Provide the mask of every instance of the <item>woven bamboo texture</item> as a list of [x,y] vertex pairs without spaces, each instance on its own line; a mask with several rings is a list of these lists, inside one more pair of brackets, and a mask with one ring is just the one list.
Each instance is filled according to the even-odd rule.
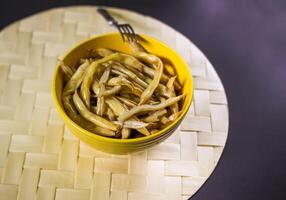
[[1,31],[0,36],[0,200],[54,200],[108,200],[178,200],[187,199],[197,191],[211,174],[221,155],[226,141],[228,130],[228,110],[226,96],[221,82],[211,64],[195,45],[182,35],[163,23],[149,17],[125,10],[111,8],[112,14],[122,22],[128,22],[132,24],[137,33],[145,33],[165,42],[177,51],[187,62],[193,75],[195,88],[194,95],[194,100],[185,119],[175,133],[163,143],[151,149],[131,155],[118,156],[103,153],[91,148],[80,141],[70,133],[57,113],[51,97],[51,79],[58,57],[78,42],[92,36],[114,31],[96,11],[96,7],[70,7],[50,10],[14,23]]

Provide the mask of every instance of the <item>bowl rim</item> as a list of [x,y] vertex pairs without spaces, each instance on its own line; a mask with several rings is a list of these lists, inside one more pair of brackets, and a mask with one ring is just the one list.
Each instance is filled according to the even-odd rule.
[[[112,138],[104,136],[99,135],[91,132],[83,128],[74,122],[66,113],[57,98],[56,89],[56,80],[60,67],[59,63],[57,64],[53,74],[52,85],[52,95],[57,109],[60,114],[64,119],[67,126],[72,126],[79,130],[86,135],[91,137],[102,142],[107,142],[123,144],[130,143],[138,143],[154,139],[155,138],[167,133],[172,130],[175,125],[183,120],[183,118],[187,113],[189,109],[193,99],[194,87],[193,82],[193,78],[190,70],[188,66],[182,57],[173,49],[163,42],[148,35],[140,33],[140,37],[142,37],[148,41],[154,41],[158,43],[166,48],[180,59],[181,59],[184,64],[187,68],[190,81],[191,85],[192,85],[190,93],[190,97],[187,103],[186,109],[182,111],[181,115],[173,122],[169,125],[163,129],[151,135],[137,138],[123,139]],[[116,32],[111,32],[113,33],[102,34],[89,38],[80,42],[75,45],[65,53],[62,57],[64,60],[69,54],[82,45],[96,39],[104,37],[109,37],[120,34]]]

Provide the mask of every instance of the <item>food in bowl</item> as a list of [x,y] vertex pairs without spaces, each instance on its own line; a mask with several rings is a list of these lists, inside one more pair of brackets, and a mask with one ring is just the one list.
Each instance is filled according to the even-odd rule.
[[[174,133],[185,117],[191,104],[193,95],[193,80],[188,66],[180,56],[180,55],[171,48],[158,40],[147,35],[140,34],[140,44],[142,44],[147,51],[159,57],[164,62],[164,71],[166,71],[173,76],[177,76],[176,80],[180,83],[181,87],[178,94],[185,94],[184,98],[178,103],[180,107],[180,116],[165,128],[160,130],[157,132],[144,137],[138,134],[131,134],[128,139],[120,139],[113,137],[108,137],[97,134],[94,134],[94,125],[87,128],[72,120],[68,115],[63,106],[62,97],[65,81],[65,76],[59,64],[57,64],[54,74],[52,84],[52,93],[55,105],[61,117],[64,121],[67,127],[71,132],[73,134],[83,142],[100,151],[115,154],[125,154],[148,149],[160,143],[165,140]],[[87,52],[91,49],[105,48],[115,51],[122,52],[129,55],[132,51],[129,44],[123,42],[120,34],[116,33],[109,33],[90,38],[78,44],[67,52],[62,58],[62,61],[68,66],[78,66],[79,59],[87,57]]]
[[62,95],[62,102],[65,111],[72,120],[83,128],[91,132],[102,136],[125,139],[130,138],[148,136],[162,130],[174,121],[180,116],[182,107],[180,103],[186,95],[182,94],[181,85],[177,79],[176,75],[169,74],[167,69],[165,69],[163,61],[157,56],[149,53],[138,43],[130,43],[133,51],[128,54],[104,48],[91,49],[86,52],[86,56],[78,60],[77,64],[73,66],[69,66],[62,61],[59,62],[64,76],[64,85]]

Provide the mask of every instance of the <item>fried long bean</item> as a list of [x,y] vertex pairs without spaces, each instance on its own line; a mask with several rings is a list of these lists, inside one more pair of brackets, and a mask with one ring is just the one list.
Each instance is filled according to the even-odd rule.
[[109,90],[100,91],[98,94],[99,99],[101,96],[107,96],[114,95],[121,90],[121,86],[119,85],[115,86],[111,89]]
[[123,103],[130,107],[133,107],[137,105],[137,103],[129,99],[123,97],[117,96],[116,98],[118,99]]
[[107,115],[109,119],[109,120],[114,121],[115,120],[115,116],[112,110],[108,107],[107,110]]
[[80,89],[81,96],[83,99],[84,104],[85,104],[88,109],[90,108],[90,87],[92,83],[94,75],[95,74],[97,69],[100,64],[108,61],[118,56],[118,53],[113,53],[115,54],[112,54],[103,58],[93,62],[89,67],[86,72],[81,85],[81,91]]
[[[120,116],[121,115],[128,111],[127,108],[124,107],[116,98],[112,97],[108,97],[107,99],[106,97],[106,102],[108,105],[112,110],[116,116]],[[136,129],[136,130],[144,135],[150,135],[149,131],[144,127],[142,128],[140,128]],[[130,119],[133,120],[139,121],[137,117],[133,117],[133,118]]]
[[[99,97],[98,95],[97,100],[97,108],[96,112],[97,110],[96,114],[100,116],[102,116],[104,112],[105,103],[104,102],[104,96]],[[99,94],[102,90],[103,93],[105,89],[105,86],[102,84],[100,84],[98,92]]]
[[169,120],[173,121],[177,119],[181,113],[181,111],[170,115],[169,118]]
[[[174,87],[174,81],[176,80],[176,76],[173,76],[175,77],[170,78],[166,85],[166,86],[172,97],[175,97],[176,95]],[[179,111],[179,107],[177,103],[176,103],[172,105],[171,104],[170,109],[172,113],[173,114],[177,113]]]
[[161,119],[161,123],[165,125],[169,125],[171,122],[171,120],[165,116],[164,115]]
[[118,61],[124,64],[129,68],[134,68],[141,72],[143,67],[143,64],[135,58],[129,55],[123,53],[119,53],[119,54],[114,60]]
[[134,52],[147,52],[145,48],[139,43],[135,42],[130,42],[129,44],[131,48]]
[[103,48],[99,48],[97,49],[93,49],[92,52],[94,52],[102,57],[105,57],[110,55],[114,53],[115,52],[109,49]]
[[150,115],[146,117],[140,119],[143,121],[146,122],[156,122],[160,120],[159,117],[161,117],[161,116],[166,114],[167,112],[167,110],[165,109],[161,110],[160,110],[150,113]]
[[99,92],[99,81],[96,79],[95,78],[92,84],[92,91],[95,93],[93,94],[98,94]]
[[137,104],[139,103],[140,99],[139,97],[133,94],[126,93],[122,93],[122,92],[121,90],[120,97],[123,97],[127,99],[131,99],[133,101]]
[[71,103],[72,97],[70,96],[65,97],[68,98],[63,103],[66,111],[72,120],[81,126],[86,128],[88,130],[97,134],[104,136],[111,137],[115,136],[115,131],[98,126],[97,126],[81,117],[78,113],[72,102]]
[[121,138],[124,139],[128,139],[130,135],[131,131],[131,129],[127,128],[123,128],[121,132]]
[[[156,89],[155,88],[155,93],[156,95],[160,95],[165,97],[170,98],[171,96],[170,92],[167,90],[166,86],[160,83],[159,83]],[[151,82],[153,80],[147,77],[145,77],[145,80],[149,85]]]
[[181,95],[179,96],[170,98],[167,100],[157,105],[140,105],[133,108],[129,111],[125,112],[124,113],[119,115],[118,120],[118,121],[123,122],[130,118],[131,117],[137,114],[142,112],[153,111],[160,110],[165,108],[181,100],[184,96],[185,95]]
[[130,70],[121,65],[119,65],[115,63],[113,65],[112,63],[112,68],[125,74],[129,77],[134,81],[140,85],[141,86],[145,88],[148,87],[148,84],[137,76],[137,75]]
[[111,67],[107,67],[104,71],[99,81],[99,84],[103,84],[107,82],[110,74]]
[[75,72],[71,78],[67,83],[64,88],[62,96],[68,96],[72,94],[80,85],[83,79],[84,74],[86,69],[89,65],[89,64],[90,63],[86,62],[79,66],[79,67],[76,72]]
[[105,105],[104,100],[104,96],[100,96],[99,94],[104,92],[105,90],[105,84],[108,80],[110,73],[111,68],[109,67],[107,67],[103,73],[103,74],[100,79],[99,82],[99,89],[98,89],[96,94],[97,96],[97,115],[102,116],[104,112]]
[[112,74],[120,76],[127,78],[129,77],[125,74],[115,69],[113,69],[111,70]]
[[116,131],[120,128],[109,121],[93,113],[92,113],[87,109],[82,101],[79,96],[77,92],[76,90],[73,96],[73,100],[76,108],[81,115],[82,117],[98,126],[115,131]]
[[155,70],[154,74],[153,79],[148,86],[141,95],[139,104],[143,104],[150,98],[157,87],[160,81],[163,71],[163,64],[161,60],[156,56],[151,54],[148,54],[144,52],[136,52],[135,51],[134,56],[152,65]]
[[[154,78],[155,71],[151,68],[145,65],[143,67],[143,72],[151,78]],[[166,84],[170,78],[169,76],[163,73],[162,74],[160,81],[162,84]],[[181,88],[181,86],[178,81],[175,81],[174,84],[176,90],[180,90]]]
[[134,87],[131,82],[124,77],[122,76],[118,76],[120,77],[116,77],[109,79],[109,82],[108,80],[107,85],[112,86],[116,86],[120,85],[121,86],[125,86],[131,90],[132,92],[134,89]]
[[[117,56],[112,59],[115,60],[128,66],[125,66],[129,68],[134,68],[140,71],[142,71],[143,66],[144,64],[140,62],[140,61],[133,57],[127,54],[121,53],[117,53]],[[113,51],[112,51],[108,49],[97,49],[99,50],[95,50],[100,56],[104,57],[108,57],[112,55]]]
[[63,102],[63,106],[69,117],[70,116],[72,118],[78,114],[78,113],[74,105],[73,106],[72,97],[73,96],[69,95],[67,96],[63,96],[62,98]]
[[72,102],[72,94],[79,86],[82,81],[83,77],[84,72],[85,74],[85,69],[88,67],[89,63],[87,62],[79,66],[78,70],[77,70],[69,80],[64,88],[62,95],[62,99],[64,108],[68,115],[72,118],[77,115],[77,111],[75,107]]
[[154,134],[160,130],[156,129],[153,129],[149,132],[152,134]]
[[74,120],[77,123],[81,126],[86,128],[86,129],[99,135],[110,137],[114,137],[116,134],[116,132],[109,129],[103,128],[99,126],[97,126],[81,117],[81,115],[80,117],[79,115],[75,117]]
[[123,123],[116,121],[112,122],[115,124],[119,124],[117,125],[124,127],[122,128],[138,129],[143,128],[148,126],[148,123],[143,122],[134,120],[128,120]]
[[70,80],[70,79],[74,73],[74,70],[70,67],[65,64],[62,60],[59,60],[60,67],[64,73],[67,81]]

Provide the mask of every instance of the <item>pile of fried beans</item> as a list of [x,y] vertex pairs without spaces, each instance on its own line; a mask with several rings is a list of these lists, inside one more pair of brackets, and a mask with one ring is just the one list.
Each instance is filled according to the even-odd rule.
[[132,52],[127,54],[103,48],[92,49],[87,51],[85,58],[81,58],[75,66],[69,66],[60,60],[60,66],[63,73],[63,77],[64,85],[62,95],[62,103],[65,111],[72,120],[83,128],[89,131],[102,136],[126,139],[151,135],[163,129],[175,120],[181,113],[181,102],[184,97],[181,90],[182,87],[177,79],[176,75],[170,75],[164,67],[162,60],[158,56],[148,53],[139,43],[131,43],[130,45]]

